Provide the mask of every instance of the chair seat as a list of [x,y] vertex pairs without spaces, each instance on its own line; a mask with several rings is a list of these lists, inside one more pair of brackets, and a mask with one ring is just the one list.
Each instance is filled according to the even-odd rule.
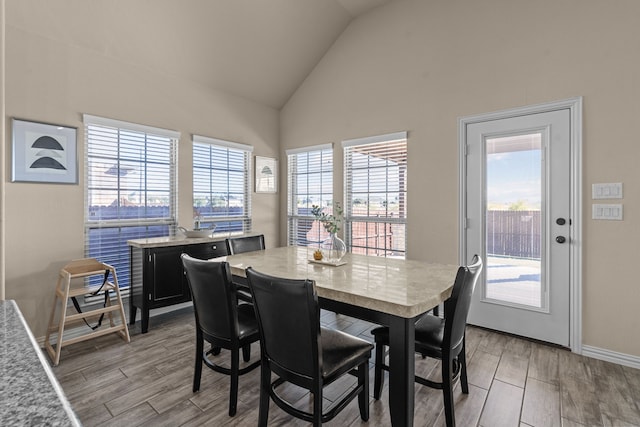
[[255,314],[254,308],[252,304],[244,303],[238,304],[238,338],[242,341],[249,337],[249,338],[253,338],[259,336],[259,331],[256,319]]
[[[426,351],[435,354],[440,354],[444,335],[444,327],[445,323],[444,319],[431,315],[424,315],[415,325],[415,331],[416,351]],[[389,328],[385,326],[375,328],[371,332],[375,338],[376,342],[381,342],[386,345],[389,341]]]
[[241,302],[245,302],[252,303],[252,297],[249,291],[244,289],[239,286],[238,285],[236,293],[238,301]]
[[430,315],[422,317],[415,325],[415,335],[416,343],[419,343],[421,348],[423,348],[437,354],[441,353],[442,346],[444,335],[444,329],[445,323],[444,319]]
[[322,359],[322,374],[324,378],[329,378],[340,374],[354,366],[356,366],[359,359],[368,359],[374,346],[370,343],[364,340],[339,331],[323,327],[321,327]]

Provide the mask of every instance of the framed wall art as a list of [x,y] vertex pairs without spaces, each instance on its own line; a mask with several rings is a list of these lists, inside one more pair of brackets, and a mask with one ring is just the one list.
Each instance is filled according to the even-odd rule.
[[29,182],[78,184],[78,177],[76,128],[72,127],[35,122],[12,118],[12,182]]
[[260,193],[277,193],[277,160],[274,158],[255,156],[255,192]]

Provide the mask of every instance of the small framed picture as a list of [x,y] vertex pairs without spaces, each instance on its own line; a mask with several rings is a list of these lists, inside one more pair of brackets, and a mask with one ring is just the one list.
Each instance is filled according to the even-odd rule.
[[29,182],[78,184],[77,150],[76,128],[30,121],[12,118],[12,182]]
[[274,158],[255,156],[255,192],[260,193],[277,193],[277,160]]

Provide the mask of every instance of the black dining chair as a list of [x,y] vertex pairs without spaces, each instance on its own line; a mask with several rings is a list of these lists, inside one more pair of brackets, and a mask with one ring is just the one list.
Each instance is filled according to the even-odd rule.
[[[367,421],[369,417],[369,390],[368,365],[373,345],[362,339],[320,325],[320,309],[313,281],[285,279],[267,275],[248,268],[246,274],[253,297],[260,332],[261,346],[261,371],[259,421],[258,425],[263,427],[267,425],[270,400],[274,401],[279,407],[289,414],[318,426],[332,419],[357,396],[361,419]],[[357,375],[357,385],[323,413],[323,388],[347,373]],[[278,387],[285,383],[291,383],[310,391],[313,396],[312,412],[307,412],[294,406],[279,395]],[[272,372],[276,378],[272,383]]]
[[[228,255],[232,255],[261,250],[265,250],[265,242],[264,235],[260,234],[261,235],[234,237],[225,239],[226,246]],[[238,289],[238,298],[243,301],[252,303],[252,298],[247,286],[241,283],[237,283]]]
[[[250,361],[250,347],[252,343],[259,341],[259,332],[253,306],[245,303],[238,304],[236,293],[236,286],[232,283],[229,263],[200,260],[183,253],[181,258],[191,292],[194,308],[196,324],[196,351],[193,392],[199,391],[203,363],[213,370],[230,376],[229,416],[236,415],[239,376],[249,372],[260,365],[259,359],[240,369],[240,349],[242,349],[245,362]],[[212,354],[219,354],[221,348],[230,350],[230,368],[217,364],[208,357]],[[204,351],[204,340],[211,344],[211,350]]]
[[[430,314],[424,315],[415,323],[415,351],[425,357],[431,357],[441,360],[442,382],[435,382],[415,375],[415,381],[420,384],[434,388],[443,390],[445,418],[447,427],[455,427],[455,417],[453,401],[453,384],[459,377],[463,394],[469,394],[466,367],[465,344],[465,334],[466,322],[473,292],[483,264],[481,258],[475,255],[470,265],[460,267],[457,272],[451,296],[444,302],[444,319]],[[387,326],[375,328],[371,331],[375,338],[376,349],[374,381],[374,399],[380,399],[384,379],[382,370],[389,370],[388,366],[384,364],[385,349],[389,344],[389,330]]]
[[260,250],[265,250],[265,242],[264,235],[260,234],[261,235],[249,236],[245,236],[230,238],[225,239],[228,254],[231,255]]

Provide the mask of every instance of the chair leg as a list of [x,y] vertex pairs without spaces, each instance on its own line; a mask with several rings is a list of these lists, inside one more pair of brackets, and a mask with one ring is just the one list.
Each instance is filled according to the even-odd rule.
[[268,416],[269,412],[270,396],[271,370],[267,366],[265,361],[263,359],[261,366],[260,393],[259,414],[259,418],[258,427],[267,427]]
[[360,393],[358,397],[358,401],[361,419],[366,422],[369,418],[369,387],[368,366],[368,362],[365,362],[358,367],[358,384],[362,385],[363,389]]
[[466,362],[465,343],[463,338],[463,344],[462,349],[458,357],[458,362],[460,365],[460,381],[462,393],[469,394],[469,390],[467,377]]
[[384,381],[384,378],[382,370],[382,365],[384,361],[384,350],[385,345],[376,341],[376,350],[374,370],[374,399],[379,400],[381,396],[381,393]]
[[195,364],[193,384],[192,392],[196,392],[199,390],[200,386],[202,370],[203,360],[204,342],[202,333],[199,329],[196,335],[196,345]]
[[449,355],[443,355],[442,364],[442,378],[445,418],[447,427],[455,427],[455,417],[453,399],[453,386],[452,382],[453,372],[453,361]]
[[231,350],[231,362],[230,385],[229,415],[229,416],[233,416],[236,414],[237,408],[238,382],[239,376],[239,349],[236,347]]
[[439,317],[439,306],[435,306],[432,310],[432,314],[437,317]]
[[322,427],[322,395],[323,397],[322,388],[322,384],[320,384],[319,390],[312,392],[313,398],[313,419],[312,423],[314,427]]
[[245,362],[249,362],[250,358],[251,350],[251,344],[248,344],[242,347],[243,359]]

